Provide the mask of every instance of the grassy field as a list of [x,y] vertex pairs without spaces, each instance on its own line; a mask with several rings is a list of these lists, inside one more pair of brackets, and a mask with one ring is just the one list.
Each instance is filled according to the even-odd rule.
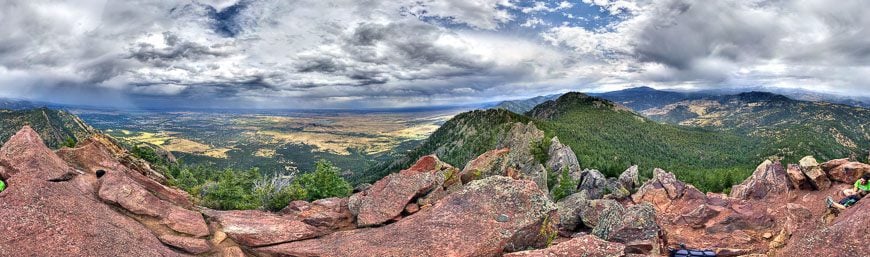
[[338,166],[346,177],[359,177],[366,168],[376,162],[397,154],[416,145],[461,110],[449,110],[405,112],[303,112],[264,113],[162,112],[99,111],[77,110],[77,114],[90,124],[119,139],[132,143],[146,143],[160,146],[174,153],[186,164],[203,164],[221,168],[229,167],[242,169],[257,167],[265,173],[278,173],[309,170],[318,159],[328,159]]

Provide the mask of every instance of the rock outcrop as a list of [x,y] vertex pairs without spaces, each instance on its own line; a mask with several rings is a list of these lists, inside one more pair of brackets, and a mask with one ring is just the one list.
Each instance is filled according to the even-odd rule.
[[603,197],[608,189],[608,180],[602,173],[597,170],[586,169],[581,172],[579,183],[576,190],[579,192],[584,190],[588,195],[590,199],[599,199]]
[[674,220],[681,214],[694,212],[700,206],[706,204],[708,198],[692,185],[688,185],[683,182],[678,180],[675,175],[660,169],[655,169],[652,178],[641,186],[632,198],[635,203],[650,202],[659,213],[666,216],[666,220]]
[[776,194],[788,191],[790,183],[785,170],[779,161],[774,162],[767,160],[758,166],[752,175],[740,184],[732,187],[731,196],[740,199],[761,199],[765,197],[769,194]]
[[164,245],[149,228],[130,217],[101,202],[96,195],[96,189],[99,185],[99,178],[92,174],[76,171],[44,145],[38,134],[29,127],[24,127],[0,149],[0,164],[6,172],[2,176],[10,186],[0,194],[0,231],[3,237],[0,241],[0,256],[178,256],[183,254],[175,251]]
[[807,178],[809,182],[815,189],[820,190],[824,190],[831,187],[831,182],[828,177],[826,172],[818,163],[814,157],[810,156],[806,156],[799,161],[799,166],[801,171]]
[[650,254],[654,255],[661,254],[665,243],[663,239],[662,231],[656,221],[656,212],[652,205],[648,204],[639,204],[624,209],[620,208],[611,208],[600,218],[598,223],[593,230],[592,234],[605,240],[624,244],[626,247],[626,253],[643,254]]
[[281,256],[499,256],[505,251],[515,251],[532,247],[541,247],[545,245],[550,234],[555,233],[556,216],[555,206],[534,182],[499,176],[494,176],[471,182],[460,191],[449,195],[429,208],[382,227],[346,231],[330,234],[319,238],[253,249],[257,252]]
[[570,147],[561,143],[557,137],[553,137],[548,151],[549,159],[546,164],[546,167],[555,174],[551,174],[557,177],[557,183],[561,178],[560,174],[564,171],[567,171],[572,180],[580,180],[581,172],[580,165],[574,152]]
[[792,240],[780,251],[776,253],[780,256],[862,256],[870,251],[870,230],[867,226],[870,222],[870,201],[863,200],[858,202],[855,206],[851,207],[842,213],[839,219],[829,226],[820,229],[804,231],[801,233],[796,233],[792,235]]
[[805,190],[809,189],[813,189],[814,186],[810,183],[810,181],[807,176],[803,172],[801,166],[794,164],[789,164],[786,172],[793,188]]
[[619,243],[609,242],[590,235],[575,238],[549,247],[545,249],[524,251],[506,254],[504,257],[618,257],[625,256],[625,246]]
[[507,148],[511,150],[507,155],[508,163],[508,167],[516,170],[519,174],[520,178],[530,180],[535,182],[541,190],[548,192],[547,181],[548,174],[543,164],[538,161],[532,153],[532,147],[541,143],[544,139],[544,132],[540,130],[531,122],[526,124],[520,123],[515,123],[507,134],[502,139],[498,145],[499,148]]
[[461,182],[466,184],[474,180],[480,179],[496,175],[507,176],[516,178],[519,174],[510,174],[511,171],[517,172],[510,167],[507,157],[511,150],[507,148],[490,150],[468,162],[460,174]]
[[589,200],[585,192],[580,192],[568,196],[558,201],[556,204],[558,212],[560,218],[559,223],[559,229],[562,231],[569,232],[576,231],[582,223],[581,218],[581,213],[585,210]]
[[253,247],[283,243],[312,238],[326,234],[326,231],[310,225],[289,216],[279,215],[261,211],[251,210],[246,211],[215,211],[206,213],[208,216],[221,226],[221,231],[236,242],[246,246]]
[[832,180],[843,183],[853,183],[863,176],[865,174],[870,173],[870,165],[864,163],[856,162],[850,162],[835,167],[828,171],[828,174],[831,179]]
[[398,173],[391,174],[375,183],[369,189],[351,196],[350,201],[350,211],[356,214],[358,226],[368,226],[379,225],[398,217],[409,203],[416,198],[422,197],[434,190],[438,190],[449,179],[453,178],[452,183],[458,182],[458,170],[440,160],[434,155],[421,157],[413,166]]
[[630,190],[635,189],[641,185],[640,180],[639,173],[637,165],[633,165],[626,170],[618,177],[618,181],[623,188]]

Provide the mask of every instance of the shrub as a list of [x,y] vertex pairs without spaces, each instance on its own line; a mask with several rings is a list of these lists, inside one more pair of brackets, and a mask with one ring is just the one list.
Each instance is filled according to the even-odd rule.
[[554,201],[558,201],[563,198],[575,193],[578,183],[578,181],[573,180],[570,176],[568,172],[568,166],[563,167],[558,184],[555,188],[551,190]]
[[303,174],[297,178],[294,183],[298,183],[307,193],[307,199],[308,201],[333,197],[344,197],[349,196],[352,192],[352,188],[349,183],[339,176],[339,169],[326,160],[321,160],[317,162],[315,171],[310,173]]

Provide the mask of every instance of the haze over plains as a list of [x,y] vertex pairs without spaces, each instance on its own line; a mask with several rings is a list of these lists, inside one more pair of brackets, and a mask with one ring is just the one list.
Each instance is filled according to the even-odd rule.
[[216,0],[184,1],[152,0],[24,1],[2,0],[0,37],[0,96],[62,103],[125,107],[349,108],[354,107],[386,108],[476,103],[578,90],[583,91],[606,91],[638,86],[686,90],[758,87],[801,89],[845,95],[870,95],[870,16],[870,2],[859,0],[828,1],[820,0],[767,1],[635,0],[531,1],[489,0],[390,1],[384,0],[304,0],[294,1]]

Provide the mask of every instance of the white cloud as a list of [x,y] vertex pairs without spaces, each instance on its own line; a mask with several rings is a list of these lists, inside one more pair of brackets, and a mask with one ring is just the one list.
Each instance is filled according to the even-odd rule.
[[[93,95],[112,95],[115,103],[164,97],[180,104],[205,105],[215,103],[272,107],[365,105],[375,107],[438,104],[550,93],[572,89],[615,88],[642,85],[687,88],[758,85],[810,88],[838,92],[870,92],[870,38],[865,36],[870,25],[870,1],[844,0],[834,4],[821,0],[780,1],[620,0],[583,0],[613,16],[574,16],[572,2],[542,2],[523,8],[515,0],[388,0],[206,1],[132,0],[55,1],[4,1],[0,14],[0,95],[72,102],[94,100]],[[616,22],[596,29],[548,19],[544,14],[557,11],[574,20]],[[537,38],[505,29],[544,28]]]

